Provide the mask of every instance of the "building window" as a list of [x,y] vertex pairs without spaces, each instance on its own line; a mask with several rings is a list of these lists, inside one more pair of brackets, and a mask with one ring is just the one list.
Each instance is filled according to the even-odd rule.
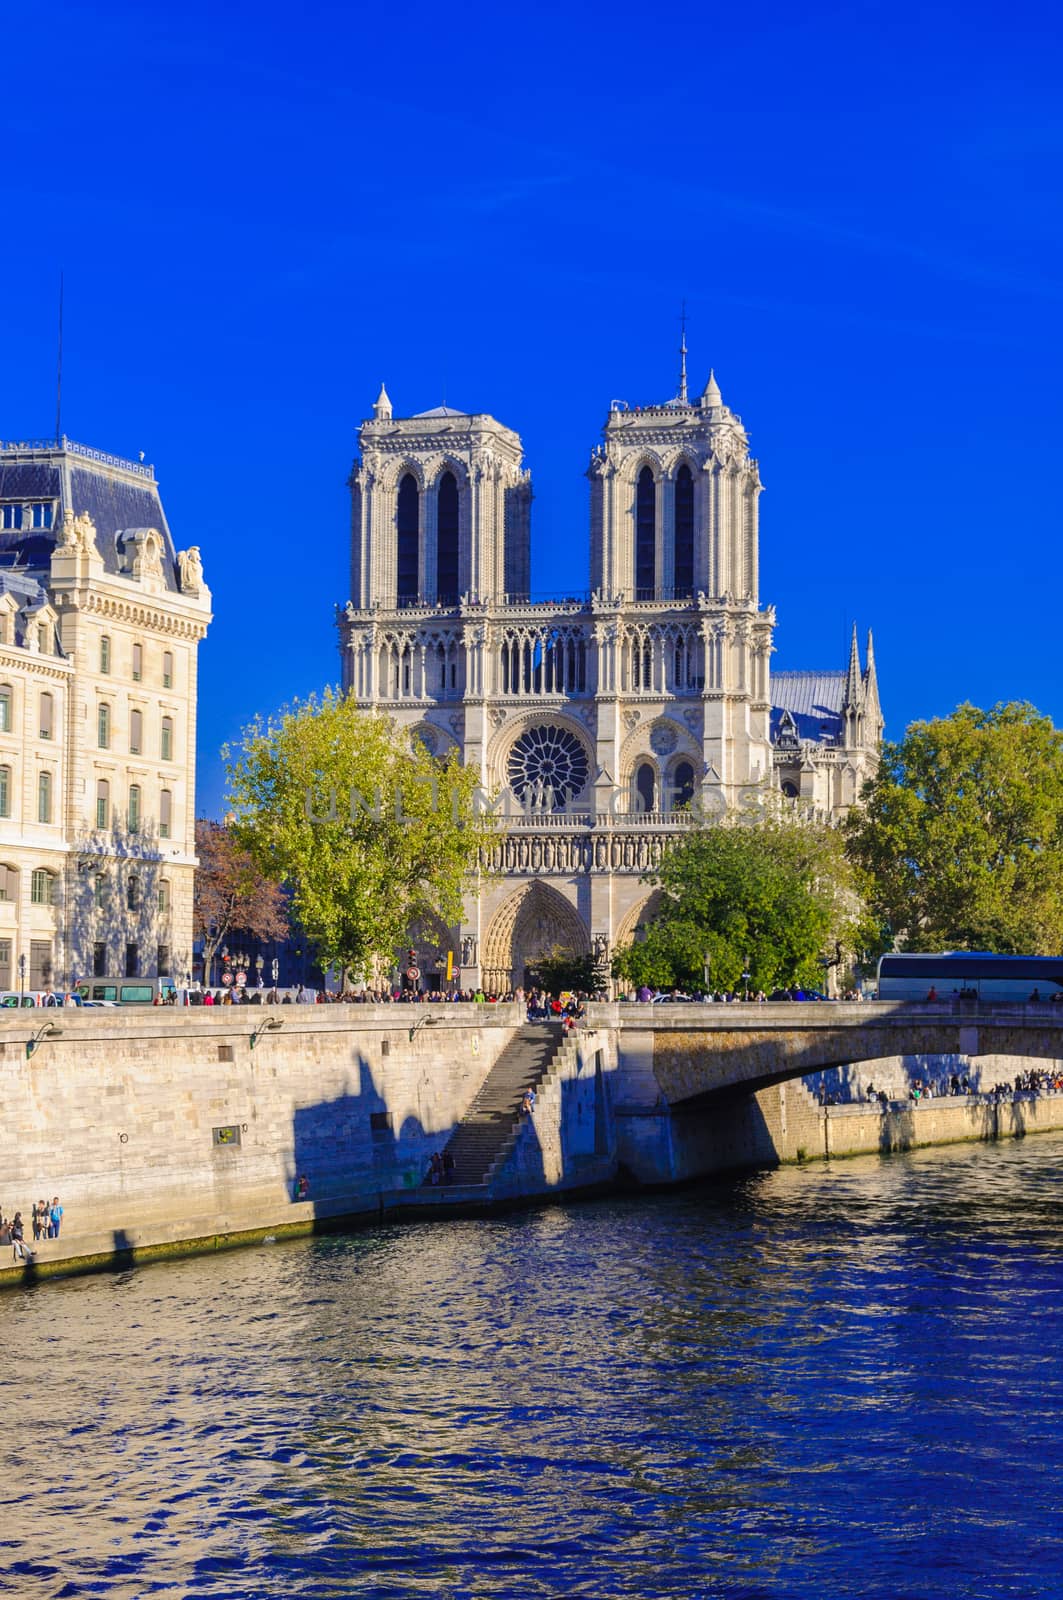
[[110,806],[109,781],[101,779],[97,781],[96,796],[96,828],[103,830],[108,828],[110,820]]
[[0,818],[9,818],[11,814],[11,784],[12,772],[10,766],[0,766]]
[[46,824],[50,823],[52,819],[52,778],[50,773],[46,771],[41,771],[38,778],[38,822]]
[[93,945],[93,977],[103,977],[107,975],[107,946],[105,941],[96,941]]
[[54,701],[51,692],[41,692],[39,706],[40,720],[40,738],[50,740],[54,737]]
[[125,977],[132,978],[139,976],[139,959],[137,946],[133,943],[127,943],[125,949]]
[[0,989],[7,990],[11,989],[12,969],[12,940],[3,938],[0,942]]
[[8,504],[0,507],[0,526],[5,530],[14,530],[21,529],[23,520],[23,509],[21,505],[12,505]]
[[31,508],[31,519],[33,529],[46,529],[51,527],[53,522],[53,505],[49,503],[36,503]]
[[139,785],[130,785],[128,803],[128,828],[130,833],[137,833],[139,829],[141,810],[141,790]]
[[167,716],[162,718],[160,745],[160,756],[162,760],[168,761],[173,759],[173,719]]
[[171,972],[170,946],[160,943],[157,948],[157,974],[161,977],[170,976]]
[[694,773],[692,765],[688,762],[682,762],[677,765],[673,774],[672,810],[679,810],[689,806],[694,796]]
[[653,811],[655,807],[656,774],[652,765],[648,763],[641,763],[637,770],[635,781],[635,788],[636,810],[644,813]]
[[130,753],[134,755],[142,754],[142,740],[143,718],[142,712],[134,709],[130,714]]
[[110,745],[111,731],[111,718],[110,707],[102,703],[98,708],[98,747],[102,749],[108,749]]
[[31,875],[31,903],[38,905],[49,905],[53,904],[55,879],[53,875],[45,869],[35,869]]
[[171,838],[172,822],[172,792],[168,790],[162,790],[160,796],[159,827],[160,838],[167,839]]
[[31,990],[40,990],[50,985],[53,977],[52,946],[50,941],[39,941],[35,940],[30,942],[30,963],[29,986]]
[[12,732],[13,716],[12,702],[13,698],[12,689],[8,686],[2,686],[0,690],[0,732]]
[[46,624],[39,624],[37,630],[37,636],[38,650],[40,654],[51,654],[51,642],[50,635],[51,631]]
[[157,895],[157,908],[160,913],[167,913],[170,908],[170,887],[167,880],[160,880],[158,884]]
[[111,670],[111,641],[109,636],[102,636],[100,640],[100,651],[99,670],[101,674],[110,674]]
[[399,602],[416,600],[418,591],[419,493],[417,482],[412,474],[406,473],[400,482],[397,500],[397,595]]
[[134,682],[141,682],[143,674],[143,648],[141,644],[135,643],[132,648],[132,677]]
[[457,482],[453,472],[447,471],[440,480],[437,501],[437,600],[445,604],[456,604],[459,596],[459,498]]
[[163,687],[168,689],[173,687],[174,663],[173,653],[168,651],[163,653],[162,681]]
[[93,901],[95,909],[103,909],[107,903],[108,887],[108,881],[106,875],[102,872],[94,873],[93,887]]
[[656,486],[652,469],[646,465],[641,471],[638,478],[636,500],[636,565],[635,578],[636,598],[652,599],[655,593],[656,577]]
[[140,910],[140,880],[136,874],[131,874],[127,882],[127,910],[135,912]]
[[18,873],[15,868],[5,865],[0,865],[0,903],[13,903],[17,901],[18,895]]
[[692,593],[694,584],[694,481],[689,467],[685,463],[680,466],[675,483],[675,523],[674,584],[677,597],[686,598]]

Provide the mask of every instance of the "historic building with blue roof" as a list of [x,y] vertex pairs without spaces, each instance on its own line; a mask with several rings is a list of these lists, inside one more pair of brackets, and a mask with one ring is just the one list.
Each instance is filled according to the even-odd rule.
[[0,442],[0,991],[62,989],[91,976],[188,979],[191,961],[194,848],[195,726],[198,646],[212,618],[198,548],[175,549],[152,466],[122,459],[62,438],[56,441]]
[[594,954],[600,965],[652,915],[654,896],[642,879],[694,815],[791,800],[835,817],[854,801],[876,758],[883,728],[871,640],[862,664],[854,632],[848,668],[834,672],[770,672],[776,613],[759,602],[759,468],[740,418],[726,405],[713,375],[697,398],[688,395],[684,346],[679,393],[667,402],[632,408],[614,401],[590,460],[589,591],[548,601],[532,600],[530,574],[530,481],[519,436],[488,415],[442,407],[398,418],[384,387],[362,428],[351,481],[351,599],[339,614],[343,684],[362,706],[387,712],[435,753],[455,748],[480,774],[485,793],[500,796],[505,821],[482,892],[469,898],[461,929],[423,928],[416,935],[427,978],[442,969],[448,947],[460,952],[462,982],[501,991],[526,981],[540,956],[555,947]]

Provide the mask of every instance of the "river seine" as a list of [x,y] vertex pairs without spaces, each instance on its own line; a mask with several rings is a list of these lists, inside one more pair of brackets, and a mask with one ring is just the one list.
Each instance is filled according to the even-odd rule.
[[0,1302],[5,1373],[0,1593],[18,1596],[432,1597],[725,1597],[730,1600],[1059,1596],[1063,1591],[1063,1217],[1063,1136],[787,1169],[674,1193],[290,1243],[12,1292]]

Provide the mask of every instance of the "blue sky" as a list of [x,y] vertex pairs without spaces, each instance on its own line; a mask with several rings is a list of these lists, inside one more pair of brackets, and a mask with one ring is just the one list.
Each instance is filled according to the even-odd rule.
[[55,303],[60,266],[66,271],[64,429],[75,439],[154,461],[177,543],[201,545],[217,617],[201,655],[200,810],[216,814],[223,794],[218,748],[251,718],[338,676],[332,606],[347,598],[348,477],[357,429],[385,378],[398,414],[440,403],[490,412],[522,433],[533,476],[533,586],[567,592],[586,586],[587,460],[612,397],[648,404],[675,393],[679,304],[688,302],[691,382],[700,389],[712,364],[727,402],[743,416],[763,471],[761,597],[778,608],[776,668],[844,666],[851,621],[874,628],[888,734],[959,703],[1026,697],[1063,722],[1053,602],[1059,579],[1061,384],[1060,38],[1058,15],[1046,6],[769,5],[758,9],[461,5],[137,7],[103,3],[5,11],[5,227],[0,263],[0,438],[46,435],[54,428]]

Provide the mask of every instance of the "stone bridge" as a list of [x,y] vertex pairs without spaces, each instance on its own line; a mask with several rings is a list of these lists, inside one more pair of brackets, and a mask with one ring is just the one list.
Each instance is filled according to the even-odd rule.
[[948,1000],[933,1002],[606,1005],[590,1007],[595,1025],[615,1027],[621,1078],[645,1102],[651,1073],[660,1097],[671,1106],[691,1105],[737,1091],[752,1092],[834,1067],[901,1056],[994,1056],[1063,1061],[1063,1005]]

